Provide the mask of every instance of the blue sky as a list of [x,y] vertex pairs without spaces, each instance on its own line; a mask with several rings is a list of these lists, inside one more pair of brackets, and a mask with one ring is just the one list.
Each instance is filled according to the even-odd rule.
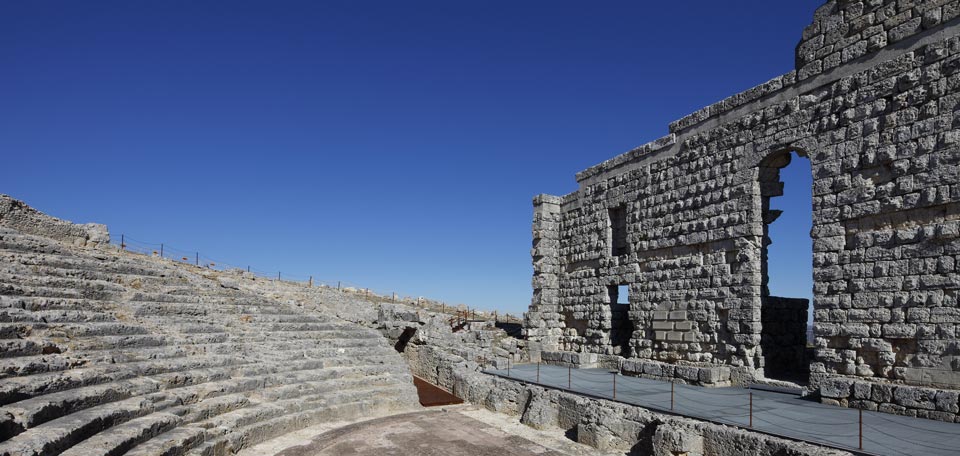
[[[330,281],[343,280],[387,292],[434,297],[453,302],[520,313],[529,305],[531,197],[539,193],[564,194],[576,189],[574,173],[667,133],[667,124],[697,109],[791,70],[802,28],[810,22],[818,1],[655,2],[491,1],[354,1],[1,2],[0,16],[0,146],[4,167],[1,190],[51,214],[75,221],[107,223],[113,234],[195,250],[222,261]],[[809,261],[793,263],[781,275],[809,277]],[[789,257],[793,243],[775,243]]]

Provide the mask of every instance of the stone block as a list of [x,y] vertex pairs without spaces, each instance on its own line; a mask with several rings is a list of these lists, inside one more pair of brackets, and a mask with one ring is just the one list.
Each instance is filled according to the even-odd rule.
[[682,311],[673,311],[669,312],[669,319],[672,320],[686,320],[688,315],[687,311],[684,311],[680,310]]
[[681,321],[675,323],[675,327],[677,330],[686,331],[692,330],[694,326],[694,323],[690,321]]
[[834,377],[827,379],[820,384],[820,394],[822,397],[836,399],[844,399],[849,397],[851,392],[851,388],[854,381],[850,379]]
[[669,311],[653,311],[652,316],[654,321],[655,320],[667,320],[669,315]]
[[675,376],[682,379],[690,381],[697,381],[699,378],[699,374],[700,368],[693,366],[676,366],[675,369]]
[[666,321],[655,321],[651,324],[654,330],[665,330],[669,331],[674,329],[674,323]]
[[710,384],[728,381],[730,380],[731,376],[730,368],[719,366],[717,367],[706,367],[699,369],[698,376],[699,381],[706,384]]

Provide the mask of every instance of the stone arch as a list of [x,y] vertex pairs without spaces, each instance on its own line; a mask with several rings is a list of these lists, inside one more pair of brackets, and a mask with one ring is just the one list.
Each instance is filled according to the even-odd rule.
[[[769,255],[768,248],[771,243],[770,226],[784,211],[771,208],[771,199],[784,194],[784,184],[781,180],[780,171],[791,164],[794,152],[798,157],[809,159],[809,153],[803,147],[786,146],[777,148],[758,159],[756,167],[755,194],[756,223],[760,224],[759,255],[760,292],[759,303],[759,324],[756,331],[760,337],[759,366],[763,367],[764,377],[806,382],[809,372],[811,352],[807,348],[807,337],[808,313],[811,303],[805,298],[773,296],[769,289]],[[813,207],[809,207],[810,217],[813,218]],[[813,264],[812,252],[807,261]],[[811,162],[808,170],[812,175],[813,169]]]

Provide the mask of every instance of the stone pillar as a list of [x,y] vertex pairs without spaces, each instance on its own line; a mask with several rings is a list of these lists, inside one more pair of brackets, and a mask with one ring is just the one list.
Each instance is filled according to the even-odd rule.
[[529,311],[524,314],[524,334],[529,340],[541,343],[543,350],[551,351],[558,350],[564,324],[560,312],[559,287],[559,277],[561,270],[559,251],[560,246],[561,212],[561,197],[542,194],[534,197],[533,242],[533,247],[531,251],[533,267],[533,295]]

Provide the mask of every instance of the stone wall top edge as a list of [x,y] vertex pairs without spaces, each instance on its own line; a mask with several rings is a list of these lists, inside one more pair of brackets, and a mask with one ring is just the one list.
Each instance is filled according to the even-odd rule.
[[712,104],[669,124],[669,131],[674,134],[678,134],[707,120],[761,98],[793,85],[796,81],[796,71],[790,71],[751,88],[730,96],[718,102]]
[[545,204],[561,205],[563,197],[549,194],[537,194],[533,199],[533,205],[537,206]]
[[676,135],[671,133],[630,150],[580,172],[576,174],[576,180],[579,182],[602,173],[606,172],[654,152],[661,150],[676,144]]

